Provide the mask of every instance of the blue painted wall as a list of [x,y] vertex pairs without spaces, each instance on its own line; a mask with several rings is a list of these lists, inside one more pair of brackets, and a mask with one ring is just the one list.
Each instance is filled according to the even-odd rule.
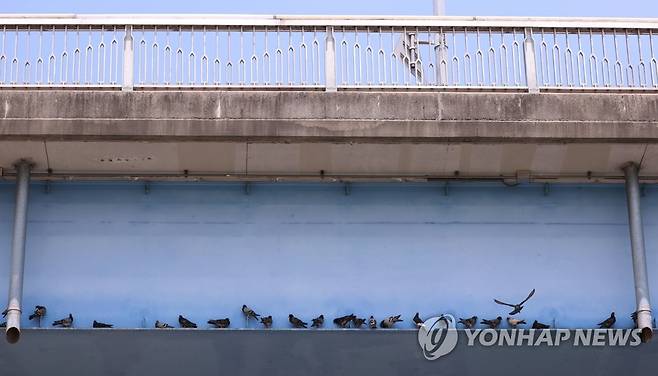
[[[141,184],[56,183],[49,194],[44,193],[43,185],[34,183],[30,199],[24,297],[26,309],[40,303],[49,307],[48,322],[73,312],[78,327],[87,327],[95,319],[126,327],[151,327],[156,318],[174,324],[179,313],[202,324],[209,318],[230,317],[235,327],[244,326],[239,307],[245,302],[262,314],[273,314],[276,327],[287,327],[288,312],[308,320],[323,312],[327,318],[354,312],[362,316],[401,313],[406,320],[418,310],[424,315],[448,312],[458,316],[505,317],[507,310],[491,301],[495,297],[511,301],[521,300],[533,286],[538,291],[520,316],[568,327],[591,327],[614,310],[618,313],[620,327],[632,326],[628,315],[634,308],[633,280],[623,186],[552,186],[547,197],[540,185],[508,187],[497,184],[451,184],[448,196],[443,195],[442,185],[354,184],[348,197],[340,184],[254,184],[247,196],[241,184],[153,184],[147,196]],[[648,187],[642,201],[653,302],[658,303],[658,189]],[[14,193],[13,184],[1,183],[0,188],[0,302],[6,302]]]

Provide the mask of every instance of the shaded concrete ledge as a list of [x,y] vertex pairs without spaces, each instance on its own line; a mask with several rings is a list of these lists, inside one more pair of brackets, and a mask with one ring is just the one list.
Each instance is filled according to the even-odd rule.
[[348,92],[329,93],[313,91],[140,91],[133,92],[68,90],[0,90],[0,139],[19,140],[227,141],[302,142],[434,143],[439,142],[498,142],[531,143],[578,142],[654,143],[658,141],[658,94],[564,93],[525,94],[517,93]]

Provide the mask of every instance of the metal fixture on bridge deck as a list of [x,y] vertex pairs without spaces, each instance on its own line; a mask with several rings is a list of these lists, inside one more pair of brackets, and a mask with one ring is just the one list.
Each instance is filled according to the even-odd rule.
[[626,178],[626,188],[630,235],[633,265],[637,311],[637,327],[642,331],[641,336],[644,343],[652,338],[652,318],[645,250],[640,204],[640,191],[638,175],[638,167],[635,163],[631,162],[623,167]]
[[[143,89],[169,88],[302,89],[328,90],[346,89],[507,90],[536,92],[540,90],[641,90],[658,90],[658,19],[638,19],[471,17],[305,16],[211,15],[0,15],[0,87],[65,87]],[[396,52],[397,42],[407,34],[424,43],[414,45],[414,54],[402,60]]]
[[14,220],[14,225],[11,254],[10,274],[8,304],[7,309],[7,317],[6,338],[9,343],[16,343],[20,338],[20,326],[23,286],[23,280],[27,218],[27,211],[30,177],[32,165],[28,160],[20,160],[15,166],[17,171],[16,194],[16,202]]

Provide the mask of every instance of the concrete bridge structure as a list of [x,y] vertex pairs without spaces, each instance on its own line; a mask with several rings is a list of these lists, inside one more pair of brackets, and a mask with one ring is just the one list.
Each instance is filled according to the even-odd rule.
[[[0,293],[8,280],[8,344],[0,344],[0,368],[9,375],[71,371],[71,364],[98,374],[178,374],[182,371],[286,374],[329,374],[333,366],[342,374],[531,373],[639,373],[651,368],[656,354],[650,299],[658,290],[657,224],[658,128],[658,19],[563,19],[559,18],[150,15],[0,15],[0,253],[12,262],[0,264]],[[615,309],[619,328],[634,328],[630,313],[638,310],[644,343],[637,347],[466,347],[467,333],[459,329],[459,347],[438,361],[425,361],[410,319],[414,312],[490,318],[508,313],[491,300],[526,294],[531,286],[538,290],[522,314],[564,330],[591,328]],[[285,317],[291,311],[306,319],[323,312],[327,318],[353,312],[378,318],[401,312],[406,320],[398,330],[344,330],[290,331]],[[202,324],[213,315],[231,317],[232,330],[151,331],[156,318],[173,324],[180,313]],[[71,312],[77,317],[74,330],[49,330],[25,318],[35,304],[48,305],[46,324]],[[239,306],[247,303],[276,317],[271,331],[243,321]],[[95,319],[114,323],[118,329],[90,331],[87,324]]]

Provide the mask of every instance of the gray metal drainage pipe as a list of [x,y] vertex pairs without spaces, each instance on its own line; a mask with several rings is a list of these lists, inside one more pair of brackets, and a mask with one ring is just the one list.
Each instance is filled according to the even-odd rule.
[[628,213],[633,265],[635,289],[637,308],[637,328],[642,330],[641,336],[643,343],[651,339],[653,333],[652,326],[652,319],[645,251],[645,246],[643,234],[643,229],[640,206],[640,191],[638,173],[638,166],[634,163],[630,162],[623,167],[626,179],[626,189]]
[[8,297],[6,338],[9,343],[16,343],[20,338],[21,305],[23,289],[23,280],[27,215],[28,198],[30,177],[32,165],[29,161],[24,160],[20,160],[15,166],[17,173],[16,186],[16,200],[14,222],[14,227],[11,254],[9,293]]

